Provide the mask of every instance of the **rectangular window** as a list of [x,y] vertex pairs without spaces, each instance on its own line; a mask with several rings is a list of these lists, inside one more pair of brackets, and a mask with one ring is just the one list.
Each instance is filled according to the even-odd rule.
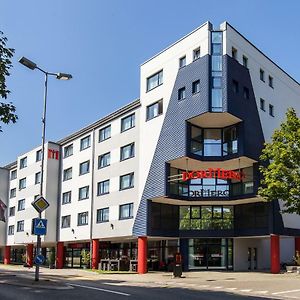
[[109,208],[105,208],[101,209],[98,209],[97,212],[97,223],[99,223],[108,222],[109,220]]
[[99,196],[101,195],[108,194],[109,192],[109,188],[110,180],[104,180],[106,181],[102,181],[98,183],[97,191],[97,195]]
[[26,187],[26,178],[23,178],[19,180],[19,190],[25,189]]
[[41,172],[37,172],[35,175],[35,184],[39,184],[41,181]]
[[269,86],[273,88],[273,77],[269,75],[268,79],[269,77]]
[[110,138],[111,136],[111,125],[108,126],[99,130],[99,142],[101,142]]
[[73,144],[71,144],[69,145],[64,147],[64,158],[68,157],[72,155],[73,155]]
[[84,200],[89,198],[89,186],[86,186],[79,188],[79,200]]
[[10,225],[8,228],[8,235],[14,235],[14,225]]
[[88,225],[88,212],[84,212],[82,213],[78,213],[78,226],[87,225]]
[[22,169],[26,167],[27,167],[27,157],[23,157],[25,158],[20,159],[20,169]]
[[243,90],[243,95],[244,99],[249,99],[249,89],[246,87],[244,87]]
[[148,106],[147,105],[146,116],[146,120],[148,121],[162,114],[163,112],[163,102],[164,101],[160,100],[156,102]]
[[24,220],[20,220],[22,221],[18,221],[17,224],[17,232],[23,232],[24,230]]
[[15,206],[11,207],[9,209],[9,216],[15,216]]
[[12,172],[11,170],[10,179],[11,180],[13,180],[17,178],[17,170],[13,170]]
[[127,175],[120,176],[120,190],[122,190],[132,188],[134,187],[134,173],[129,173],[131,174],[125,174]]
[[63,181],[66,181],[72,179],[72,167],[69,168],[64,170],[63,173]]
[[265,82],[265,74],[264,70],[260,69],[260,80],[264,82]]
[[36,162],[41,161],[42,157],[42,150],[38,150],[36,153]]
[[200,58],[200,47],[199,47],[193,50],[193,59],[194,61]]
[[270,104],[269,105],[269,115],[273,117],[274,117],[274,106]]
[[232,84],[233,92],[236,94],[240,93],[239,92],[239,85],[238,81],[234,80],[233,79]]
[[185,99],[186,95],[186,91],[185,87],[183,87],[179,89],[178,92],[178,100],[182,100]]
[[193,82],[192,85],[192,94],[195,94],[200,92],[200,80],[197,80]]
[[261,98],[260,99],[260,109],[264,111],[265,111],[265,100]]
[[119,216],[119,218],[120,220],[133,218],[133,203],[129,203],[129,204],[120,205]]
[[61,228],[68,228],[70,227],[71,215],[66,215],[68,216],[62,216],[61,223]]
[[162,84],[163,84],[163,70],[162,70],[147,78],[147,92]]
[[126,117],[121,119],[121,132],[123,132],[132,128],[135,127],[135,114],[132,114]]
[[180,58],[179,61],[179,68],[181,68],[185,66],[186,66],[186,56],[184,56]]
[[87,162],[80,163],[79,168],[79,175],[83,175],[89,173],[90,163],[90,161],[85,161]]
[[81,139],[80,144],[80,151],[81,151],[90,147],[90,136],[88,136],[86,137]]
[[232,58],[236,60],[237,60],[237,49],[233,47],[232,48]]
[[243,66],[247,68],[248,68],[248,58],[247,57],[243,55]]
[[18,201],[18,211],[25,210],[25,199],[22,199]]
[[120,161],[121,161],[131,158],[135,156],[135,145],[136,144],[132,143],[131,144],[121,147],[120,157]]
[[71,202],[71,191],[69,191],[64,193],[63,192],[62,199],[62,204],[72,203]]
[[98,158],[98,169],[106,167],[110,165],[110,152],[109,152],[107,153],[106,153],[102,155],[101,154]]
[[10,190],[10,198],[12,198],[16,197],[16,188],[14,188]]

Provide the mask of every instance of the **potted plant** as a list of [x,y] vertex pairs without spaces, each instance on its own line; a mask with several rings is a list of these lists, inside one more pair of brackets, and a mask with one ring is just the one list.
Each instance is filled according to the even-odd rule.
[[49,267],[50,269],[54,269],[55,265],[55,249],[53,246],[50,250],[49,257]]
[[82,261],[83,265],[84,270],[85,269],[89,268],[90,262],[90,252],[88,250],[84,249],[81,252]]

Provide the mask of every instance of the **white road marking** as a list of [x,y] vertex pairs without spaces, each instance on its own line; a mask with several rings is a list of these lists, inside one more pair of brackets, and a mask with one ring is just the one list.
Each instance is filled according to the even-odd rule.
[[220,286],[215,286],[212,288],[218,289],[222,289],[224,287]]
[[237,290],[237,288],[232,287],[230,288],[225,288],[228,290]]
[[116,294],[126,296],[131,296],[131,294],[129,294],[125,293],[112,290],[105,289],[96,287],[81,285],[77,284],[69,283],[69,285],[77,287],[85,288],[95,290],[102,291],[104,292]]
[[254,293],[263,294],[265,294],[269,292],[264,290],[262,291],[254,291]]
[[251,292],[253,290],[251,289],[243,289],[239,291],[243,292]]
[[300,289],[296,289],[298,290],[292,290],[284,291],[273,293],[271,294],[273,295],[277,295],[289,293],[298,292],[300,291]]

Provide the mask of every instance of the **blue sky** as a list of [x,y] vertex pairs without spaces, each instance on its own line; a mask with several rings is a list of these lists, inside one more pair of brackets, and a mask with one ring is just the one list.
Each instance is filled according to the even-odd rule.
[[170,0],[62,0],[17,0],[1,2],[0,28],[9,39],[9,46],[17,49],[13,60],[14,68],[7,84],[11,92],[10,99],[17,107],[19,121],[16,125],[3,126],[3,133],[0,133],[0,167],[13,161],[18,156],[41,144],[41,121],[43,94],[43,77],[41,73],[27,69],[18,63],[19,57],[26,56],[48,71],[71,73],[74,78],[70,81],[60,81],[50,77],[49,84],[47,122],[47,140],[56,141],[111,112],[121,106],[139,97],[139,65],[150,57],[208,20],[216,26],[226,20],[296,79],[300,81],[299,35],[300,21],[299,15],[300,1],[246,0],[182,1]]

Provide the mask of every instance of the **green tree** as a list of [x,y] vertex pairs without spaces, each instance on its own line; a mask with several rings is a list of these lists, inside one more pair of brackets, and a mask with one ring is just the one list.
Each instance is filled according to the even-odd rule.
[[300,214],[300,120],[297,116],[296,112],[293,108],[289,108],[286,114],[286,120],[281,124],[279,129],[275,130],[270,143],[266,143],[261,155],[262,165],[260,166],[260,170],[263,176],[262,185],[259,189],[259,195],[269,201],[280,199],[284,202],[283,212]]
[[[11,92],[7,88],[6,84],[6,80],[9,75],[10,77],[10,69],[12,68],[12,64],[11,59],[14,53],[14,49],[7,47],[6,42],[7,44],[7,39],[4,35],[2,31],[0,31],[0,95],[2,99],[7,99],[8,95]],[[11,122],[14,123],[19,119],[15,113],[16,109],[14,105],[10,102],[11,103],[0,102],[0,122],[7,124]],[[0,133],[2,131],[0,125]]]

